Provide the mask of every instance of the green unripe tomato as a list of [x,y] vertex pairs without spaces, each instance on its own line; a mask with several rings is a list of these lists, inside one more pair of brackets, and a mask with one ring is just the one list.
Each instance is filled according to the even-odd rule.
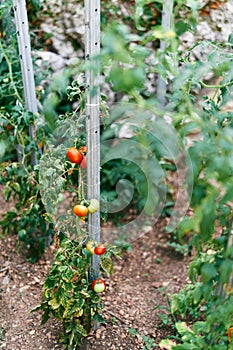
[[95,251],[95,249],[98,244],[96,241],[92,240],[88,241],[86,244],[86,248],[91,254],[95,254],[94,249]]
[[95,279],[92,283],[92,290],[97,293],[101,293],[105,291],[106,287],[106,282],[102,279],[100,278]]
[[91,198],[90,203],[88,207],[89,213],[93,214],[94,213],[98,211],[99,207],[99,201],[96,199],[92,199]]

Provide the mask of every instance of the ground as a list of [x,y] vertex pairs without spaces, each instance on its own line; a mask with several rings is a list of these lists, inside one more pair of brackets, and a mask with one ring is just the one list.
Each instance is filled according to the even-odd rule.
[[[121,259],[114,261],[114,275],[108,279],[107,290],[103,296],[104,308],[103,315],[107,321],[106,325],[102,326],[86,338],[80,350],[136,350],[148,345],[145,349],[157,349],[156,345],[149,347],[149,339],[154,338],[154,343],[158,344],[160,340],[174,333],[170,323],[165,326],[158,314],[167,312],[157,306],[167,306],[164,290],[170,294],[179,290],[187,281],[187,267],[189,258],[177,253],[165,245],[168,238],[163,229],[166,223],[166,218],[163,218],[146,234],[133,243],[133,251],[123,254]],[[40,326],[41,313],[37,312],[32,313],[29,311],[40,302],[43,283],[53,261],[55,248],[52,246],[48,247],[43,257],[33,265],[27,261],[17,249],[17,235],[10,235],[0,241],[0,332],[0,350],[43,350],[64,349],[59,341],[59,335],[63,329],[57,320],[51,319],[44,325]],[[6,211],[6,204],[1,200],[0,204],[1,212]]]

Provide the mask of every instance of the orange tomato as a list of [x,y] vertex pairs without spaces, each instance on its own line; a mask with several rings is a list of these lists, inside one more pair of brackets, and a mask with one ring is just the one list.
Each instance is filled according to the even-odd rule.
[[73,210],[74,214],[80,217],[85,217],[88,213],[88,208],[86,206],[79,204],[77,206],[76,204],[73,208]]
[[70,162],[77,164],[80,164],[83,158],[82,154],[74,147],[72,147],[68,149],[67,154],[67,158],[68,158]]
[[233,327],[230,327],[227,334],[229,343],[231,342],[231,339],[233,331]]

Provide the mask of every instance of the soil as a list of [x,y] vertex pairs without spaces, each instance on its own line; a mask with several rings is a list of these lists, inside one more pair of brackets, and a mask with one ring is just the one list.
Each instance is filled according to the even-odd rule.
[[[168,238],[164,231],[167,218],[163,218],[146,234],[132,244],[132,252],[124,252],[121,259],[114,262],[114,275],[108,279],[107,290],[103,298],[104,306],[103,315],[108,323],[91,333],[84,341],[81,350],[119,350],[158,349],[159,341],[175,333],[170,322],[163,322],[159,314],[165,315],[167,304],[165,292],[170,295],[181,289],[184,284],[188,282],[187,273],[187,266],[190,258],[179,254],[166,245]],[[40,303],[41,294],[44,281],[53,261],[55,249],[53,246],[48,247],[44,255],[38,262],[32,264],[17,250],[17,235],[9,235],[0,241],[0,350],[43,350],[64,349],[59,340],[59,336],[62,331],[62,325],[56,320],[51,318],[45,325],[40,326],[41,316],[40,312],[30,313],[31,309]],[[6,203],[0,197],[0,215],[7,210]],[[154,345],[149,347],[149,339],[154,339]]]

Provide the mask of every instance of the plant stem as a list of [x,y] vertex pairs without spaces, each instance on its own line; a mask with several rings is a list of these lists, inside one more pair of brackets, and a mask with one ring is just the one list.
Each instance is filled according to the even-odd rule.
[[200,81],[200,83],[203,87],[208,88],[218,89],[221,88],[226,87],[232,85],[233,85],[233,81],[231,81],[221,85],[210,85],[203,83],[205,82]]

